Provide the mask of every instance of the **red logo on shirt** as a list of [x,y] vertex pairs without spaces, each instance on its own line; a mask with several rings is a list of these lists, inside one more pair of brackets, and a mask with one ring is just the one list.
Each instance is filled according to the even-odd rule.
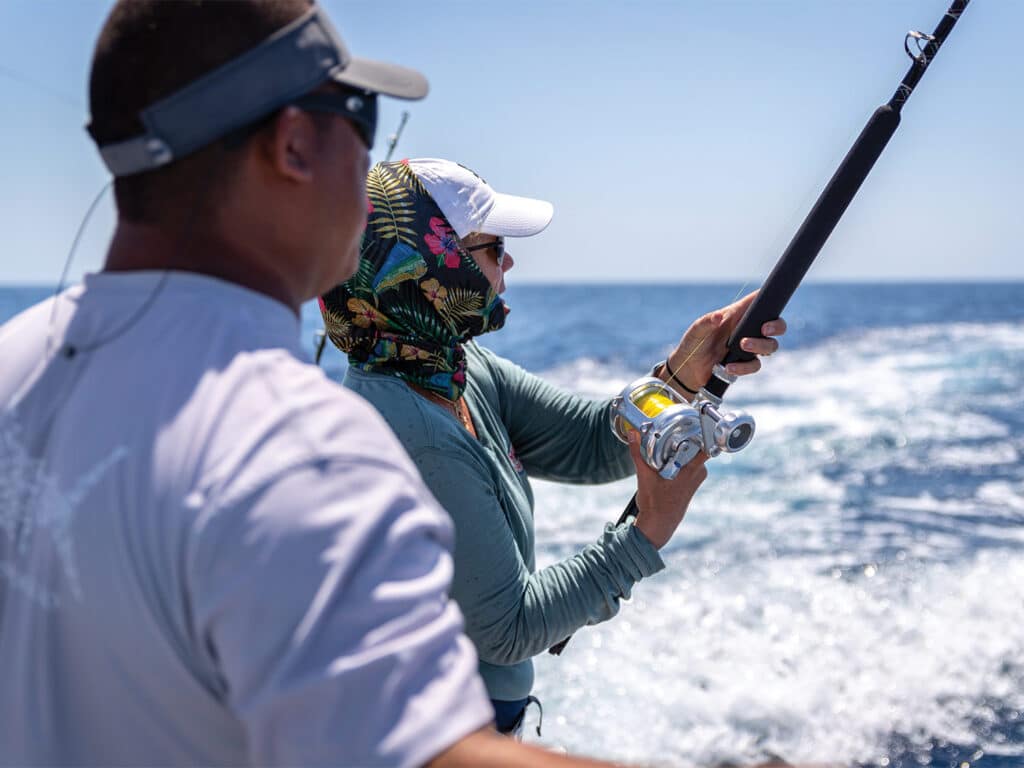
[[522,473],[524,469],[522,464],[515,452],[514,447],[509,447],[508,457],[513,467],[517,473]]

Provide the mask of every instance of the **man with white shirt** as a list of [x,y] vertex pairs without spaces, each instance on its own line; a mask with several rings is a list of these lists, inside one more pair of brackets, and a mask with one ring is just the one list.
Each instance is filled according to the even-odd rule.
[[400,67],[353,58],[321,10],[303,0],[174,1],[119,0],[106,21],[95,50],[90,84],[91,134],[114,178],[119,220],[101,272],[0,327],[0,765],[286,765],[581,766],[597,763],[549,754],[497,736],[488,726],[493,716],[456,605],[450,601],[452,527],[383,420],[361,399],[326,379],[299,348],[299,306],[353,274],[366,217],[364,185],[375,127],[377,94],[420,99],[428,89],[422,75]]
[[0,327],[0,680],[0,763],[19,765],[83,764],[194,765],[292,764],[409,765],[424,763],[489,723],[491,716],[457,610],[448,598],[450,524],[375,411],[307,365],[299,343],[299,305],[351,271],[364,218],[363,189],[378,93],[420,99],[427,84],[418,72],[352,58],[322,12],[302,2],[166,3],[147,0],[115,5],[96,45],[91,82],[91,133],[113,175],[120,218],[102,272]]

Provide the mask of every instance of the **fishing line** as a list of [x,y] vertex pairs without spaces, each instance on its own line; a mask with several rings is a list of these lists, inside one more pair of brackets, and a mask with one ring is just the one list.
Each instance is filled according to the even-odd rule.
[[[156,285],[129,318],[105,337],[86,345],[77,345],[67,341],[59,351],[69,363],[81,353],[90,353],[119,338],[140,322],[161,294],[171,275],[171,270],[164,270]],[[53,338],[58,306],[62,298],[62,286],[70,269],[78,243],[92,214],[105,193],[115,183],[113,178],[106,182],[93,201],[82,220],[68,254],[54,297],[47,331],[46,348],[41,366],[46,366],[53,346]],[[52,398],[52,410],[48,413],[45,427],[41,432],[41,437],[36,449],[40,456],[46,456],[55,420],[79,382],[87,366],[78,365],[68,380],[62,383],[62,396]],[[184,250],[193,235],[201,206],[207,202],[212,188],[209,182],[197,197],[186,220],[186,225],[178,246],[178,250]],[[211,180],[221,169],[220,164],[215,163],[210,175]]]
[[[817,182],[812,182],[806,188],[806,192],[792,209],[792,213],[787,218],[784,226],[777,228],[770,247],[766,248],[758,259],[752,274],[761,276],[755,283],[755,277],[748,277],[735,292],[731,299],[726,302],[727,306],[735,303],[752,290],[754,285],[762,285],[774,262],[775,254],[782,251],[786,244],[785,233],[796,230],[802,220],[801,212],[809,210],[813,205],[818,191]],[[673,368],[666,357],[665,369],[673,378],[697,355],[714,332],[713,330],[705,334],[685,356],[681,362]],[[830,157],[831,163],[822,167],[835,167],[842,158],[842,151],[834,151]],[[856,138],[857,130],[852,128],[848,133],[848,144],[852,144]],[[761,337],[760,328],[755,336]],[[697,386],[702,386],[698,381]]]
[[[104,196],[111,188],[114,182],[113,177],[103,185],[90,204],[79,225],[63,264],[62,271],[54,290],[45,346],[44,356],[49,356],[53,350],[53,336],[60,296],[64,289],[77,249],[89,222]],[[10,80],[26,87],[37,93],[42,93],[54,101],[80,112],[84,107],[83,103],[67,94],[35,80],[0,63],[0,74]],[[70,358],[80,351],[91,351],[117,338],[138,321],[149,308],[163,287],[167,276],[166,273],[151,294],[137,312],[121,327],[110,336],[86,347],[70,345],[65,347],[64,354]]]
[[[682,361],[673,369],[667,357],[664,366],[670,377],[680,381],[677,376],[690,360],[702,349],[704,345],[711,336],[714,331],[709,331],[695,344],[692,350],[687,353]],[[751,283],[751,279],[747,279],[740,287],[732,299],[727,303],[730,305],[736,302],[744,295]]]
[[[143,302],[126,320],[107,335],[87,345],[65,344],[61,351],[69,359],[80,353],[92,352],[120,338],[140,321],[156,302],[174,270],[166,269],[161,271],[161,275],[156,285],[151,289]],[[226,157],[213,165],[200,194],[196,196],[185,220],[185,225],[175,250],[182,253],[190,243],[196,232],[201,211],[209,201],[213,190],[213,180],[221,174],[227,161]],[[55,321],[64,281],[70,269],[75,251],[91,215],[107,190],[111,188],[115,180],[112,178],[107,182],[93,201],[83,219],[68,254],[60,280],[55,293],[47,335],[46,354],[51,353]]]
[[47,332],[45,354],[49,355],[52,350],[53,330],[56,317],[59,296],[64,289],[65,284],[73,259],[76,250],[89,220],[100,202],[108,190],[112,187],[114,181],[112,177],[103,185],[90,204],[78,227],[64,262],[63,268],[54,290]]
[[[751,274],[740,286],[726,305],[730,305],[738,301],[756,286],[761,286],[770,272],[778,253],[782,252],[788,243],[786,234],[797,230],[804,218],[805,212],[811,209],[820,191],[820,181],[811,181],[804,186],[805,192],[790,209],[790,213],[779,218],[784,220],[781,226],[775,227],[769,246],[763,249]],[[665,370],[675,378],[693,357],[698,354],[714,331],[712,330],[699,339],[695,347],[686,354],[682,361],[673,368],[666,357]],[[834,168],[839,165],[843,157],[842,149],[829,152],[828,157],[816,166],[820,165],[821,175],[825,175],[828,168]],[[855,127],[847,130],[845,147],[852,145],[856,139],[858,131]],[[703,382],[697,382],[695,386],[700,387]],[[695,383],[688,381],[687,387]],[[759,328],[756,336],[761,336]]]
[[0,63],[0,74],[11,80],[29,88],[36,92],[41,93],[66,106],[73,107],[79,112],[85,108],[83,103],[67,94],[32,79]]

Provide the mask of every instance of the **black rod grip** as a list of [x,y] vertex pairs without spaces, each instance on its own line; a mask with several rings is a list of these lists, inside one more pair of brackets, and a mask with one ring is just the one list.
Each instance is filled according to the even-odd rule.
[[[723,364],[754,359],[754,355],[739,348],[739,341],[746,337],[762,337],[761,328],[765,322],[778,318],[900,123],[900,115],[887,104],[876,109],[794,237],[774,267],[759,293],[731,335]],[[704,388],[720,398],[729,384],[712,375]]]

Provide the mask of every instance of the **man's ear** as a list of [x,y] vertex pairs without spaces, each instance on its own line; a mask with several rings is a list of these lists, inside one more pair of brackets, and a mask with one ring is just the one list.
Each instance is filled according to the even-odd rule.
[[317,148],[317,136],[315,123],[308,113],[291,106],[281,110],[273,121],[272,127],[264,147],[268,159],[278,174],[296,183],[307,183],[312,180]]

